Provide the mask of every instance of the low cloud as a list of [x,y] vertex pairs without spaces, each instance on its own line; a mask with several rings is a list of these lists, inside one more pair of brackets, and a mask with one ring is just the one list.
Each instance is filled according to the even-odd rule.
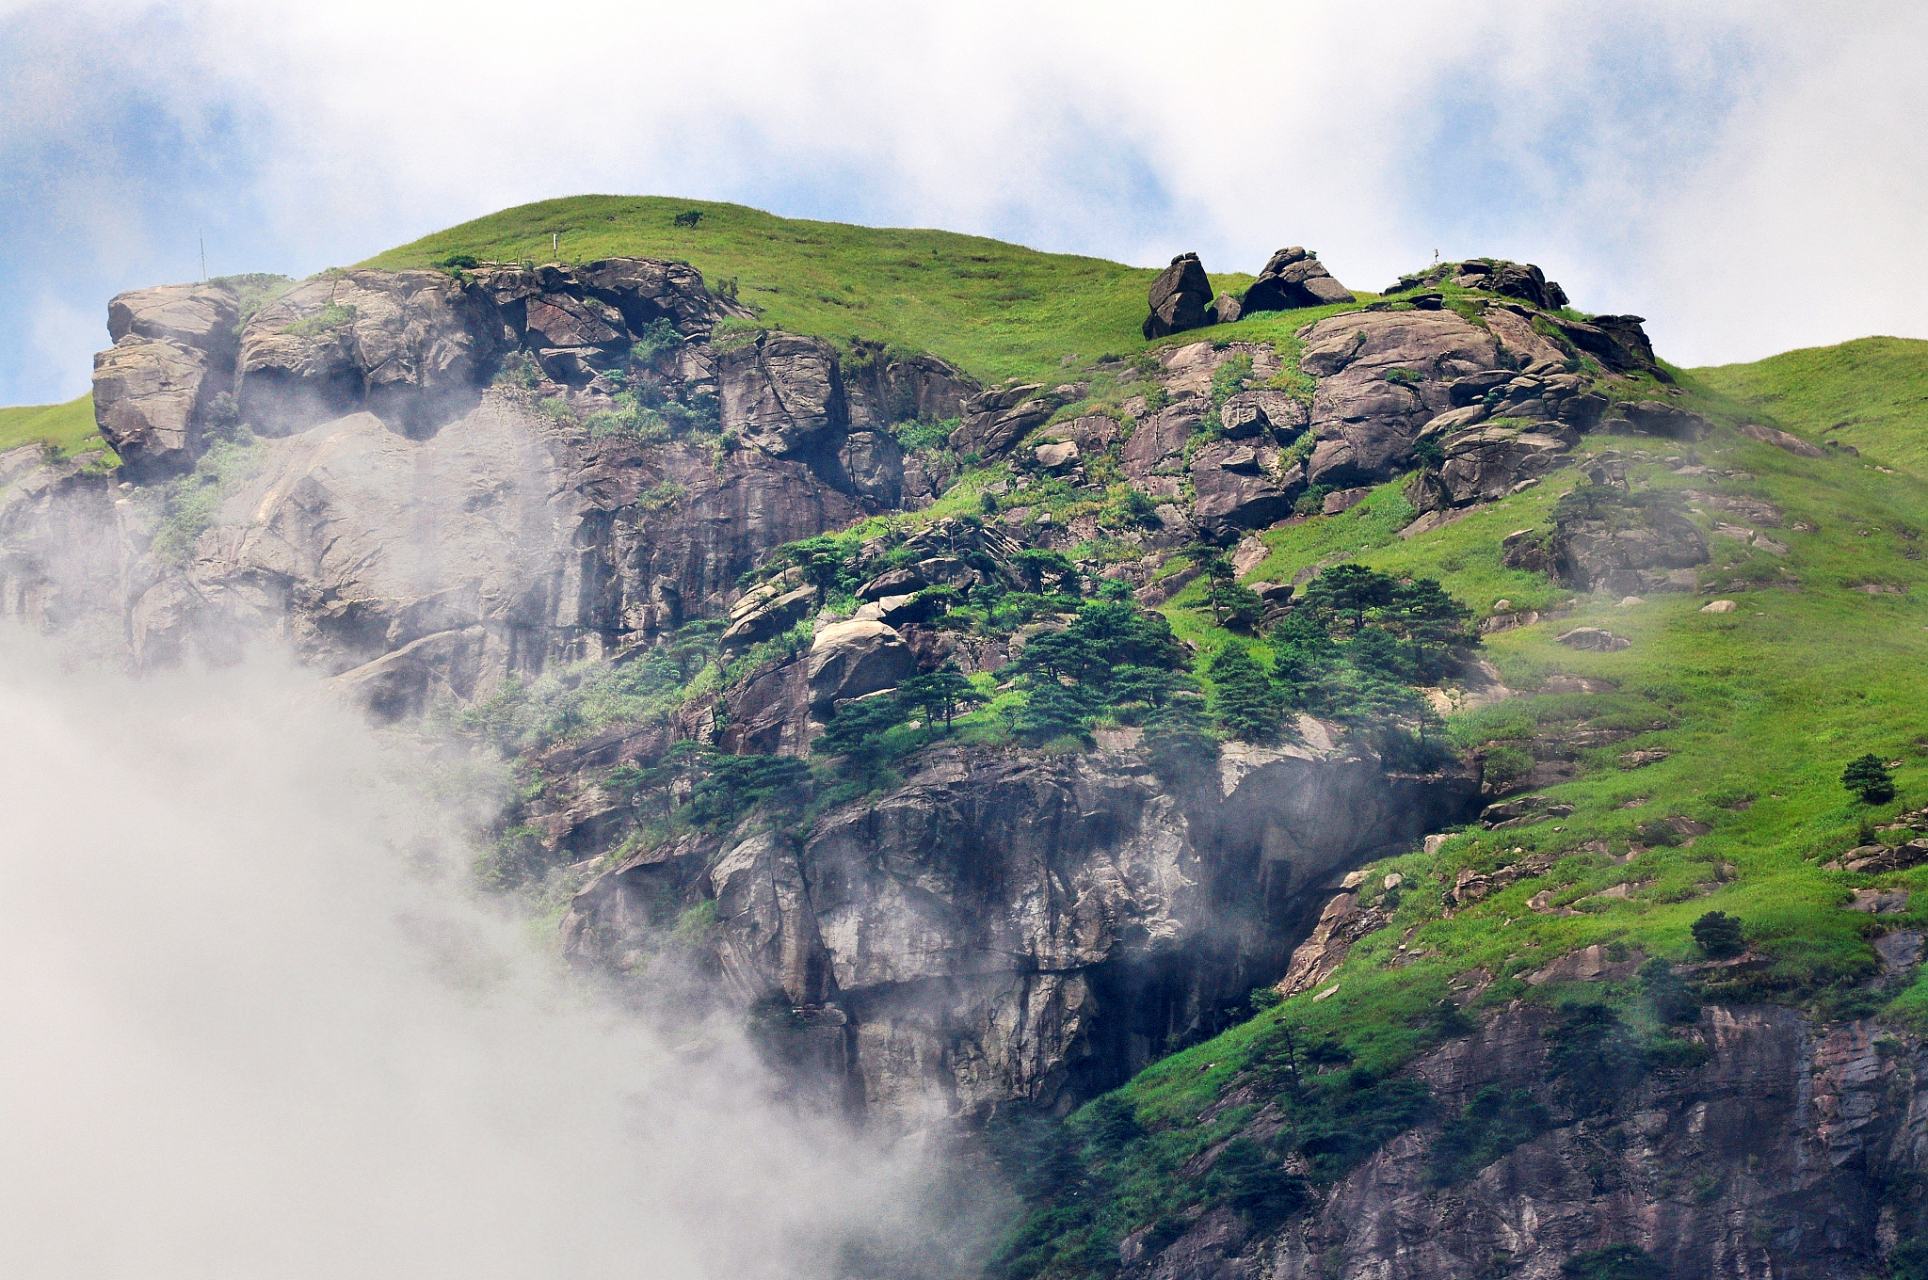
[[314,698],[312,678],[268,662],[221,673],[131,679],[63,665],[46,644],[0,633],[0,809],[8,815],[0,899],[0,1117],[8,1136],[0,1272],[20,1280],[81,1276],[206,1277],[471,1276],[809,1277],[826,1274],[851,1249],[923,1248],[933,1233],[917,1212],[930,1186],[913,1151],[884,1149],[776,1101],[773,1083],[725,1025],[658,1026],[603,1006],[537,958],[524,927],[462,897],[461,842],[416,760]]

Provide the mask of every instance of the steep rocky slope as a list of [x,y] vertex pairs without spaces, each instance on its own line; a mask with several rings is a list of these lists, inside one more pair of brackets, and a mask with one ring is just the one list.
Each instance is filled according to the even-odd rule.
[[[92,405],[114,455],[23,447],[0,456],[0,610],[143,669],[280,640],[381,721],[504,761],[516,782],[480,872],[555,917],[569,958],[643,1000],[669,990],[745,1017],[798,1079],[881,1126],[963,1124],[1003,1161],[1030,1207],[993,1269],[1026,1276],[1888,1275],[1916,1233],[1919,899],[1928,821],[1903,812],[1921,781],[1920,485],[1878,456],[1828,448],[1801,395],[1659,363],[1635,317],[1582,314],[1535,266],[1474,258],[1403,278],[1380,296],[1342,287],[1303,249],[1281,250],[1255,281],[1177,262],[1162,296],[1151,274],[926,233],[841,232],[708,205],[710,221],[600,203],[579,210],[610,256],[583,263],[506,262],[530,218],[515,210],[350,271],[147,289],[113,300]],[[1857,801],[1837,778],[1864,751],[1890,761],[1900,798]],[[1716,905],[1742,920],[1742,955],[1704,954],[1690,926]],[[743,279],[724,282],[653,249],[684,240]],[[897,292],[943,276],[955,294]]]

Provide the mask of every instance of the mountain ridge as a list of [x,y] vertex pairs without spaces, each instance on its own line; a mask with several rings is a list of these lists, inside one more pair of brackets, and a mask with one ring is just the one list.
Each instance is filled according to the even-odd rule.
[[[1683,1274],[1742,1274],[1773,1264],[1873,1275],[1924,1221],[1910,1081],[1925,1072],[1928,822],[1920,514],[1928,495],[1907,454],[1916,345],[1880,338],[1708,371],[1640,362],[1576,311],[1497,294],[1476,259],[1387,292],[1143,340],[1145,273],[1092,276],[1105,301],[1087,318],[1024,297],[1025,326],[911,351],[894,331],[809,330],[864,311],[831,301],[743,316],[744,298],[651,261],[458,262],[468,240],[428,237],[394,265],[304,281],[239,322],[232,416],[191,409],[148,473],[18,448],[0,458],[7,611],[59,630],[88,613],[152,664],[241,624],[282,629],[345,697],[510,757],[520,786],[482,871],[556,917],[575,962],[635,984],[693,957],[767,1033],[775,1057],[835,1083],[853,1109],[978,1123],[1034,1209],[995,1266],[1001,1275],[1207,1277],[1281,1267],[1386,1275],[1580,1274],[1632,1251]],[[410,549],[409,507],[436,514],[429,548],[470,568],[445,582],[363,567]],[[1389,821],[1344,847],[1310,839],[1351,811],[1426,813],[1430,835]],[[112,525],[114,564],[62,560],[63,520]],[[1899,794],[1866,802],[1842,787],[1841,769],[1867,752],[1889,762]],[[284,423],[244,394],[261,370],[318,396]],[[1881,1141],[1781,1104],[1808,1077]],[[1694,926],[1713,909],[1740,920],[1742,955],[1714,955]],[[945,306],[995,308],[1008,280],[967,276]],[[1749,1106],[1780,1116],[1766,1174],[1755,1176]],[[1867,455],[1806,446],[1858,412]],[[1857,1162],[1823,1178],[1802,1163],[1809,1148]],[[116,359],[175,340],[155,320]],[[426,393],[452,368],[463,395],[444,407]],[[515,220],[526,240],[553,209]],[[1561,1042],[1613,1066],[1603,1078]]]

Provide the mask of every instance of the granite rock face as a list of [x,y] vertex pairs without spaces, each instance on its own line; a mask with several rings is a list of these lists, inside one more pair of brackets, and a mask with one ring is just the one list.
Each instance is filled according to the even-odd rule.
[[[1127,1243],[1127,1280],[1221,1280],[1226,1277],[1334,1275],[1402,1280],[1471,1280],[1496,1274],[1558,1280],[1569,1259],[1612,1245],[1630,1246],[1651,1256],[1660,1275],[1735,1278],[1775,1275],[1876,1276],[1889,1274],[1894,1241],[1918,1235],[1913,1204],[1889,1190],[1917,1178],[1928,1148],[1922,1133],[1924,1049],[1870,1020],[1822,1025],[1788,1008],[1709,1006],[1680,1036],[1707,1056],[1704,1065],[1648,1072],[1598,1113],[1576,1114],[1549,1075],[1550,1053],[1563,1033],[1550,1012],[1517,1002],[1421,1060],[1412,1071],[1435,1095],[1439,1117],[1455,1116],[1485,1090],[1546,1106],[1551,1125],[1461,1182],[1437,1185],[1432,1155],[1442,1127],[1437,1118],[1395,1139],[1283,1227],[1256,1233],[1221,1209],[1199,1219],[1185,1235],[1158,1253]],[[1919,933],[1902,950],[1919,955]]]
[[[1309,891],[1375,851],[1400,846],[1476,807],[1476,781],[1466,774],[1397,775],[1366,750],[1335,745],[1315,726],[1305,747],[1274,751],[1237,746],[1196,795],[1173,794],[1135,753],[1066,758],[939,745],[923,754],[901,789],[827,814],[801,836],[744,830],[723,840],[707,879],[687,882],[684,901],[713,894],[719,911],[714,961],[742,1005],[774,1000],[799,1010],[800,1021],[835,1042],[831,1060],[853,1105],[893,1123],[985,1114],[1014,1099],[1061,1110],[1124,1079],[1167,1044],[1215,1031],[1226,1000],[1277,974],[1323,896]],[[605,874],[576,897],[564,935],[579,960],[603,960],[639,943],[661,882],[658,860]],[[776,702],[808,669],[793,663],[768,675]]]
[[110,301],[108,330],[115,346],[96,355],[93,394],[97,425],[130,474],[142,479],[157,479],[189,469],[203,448],[202,427],[216,397],[232,390],[239,312],[238,295],[222,284],[164,286],[122,293]]
[[358,411],[374,412],[409,434],[426,434],[441,422],[465,412],[479,397],[479,388],[508,344],[500,319],[480,294],[437,271],[387,272],[361,270],[326,274],[298,285],[252,317],[241,334],[237,380],[240,411],[258,433],[284,435]]
[[1501,369],[1501,345],[1493,335],[1450,311],[1416,311],[1333,316],[1318,323],[1305,335],[1301,370],[1320,379],[1311,411],[1311,427],[1318,441],[1307,467],[1310,482],[1339,486],[1372,483],[1389,478],[1409,463],[1420,429],[1453,406],[1448,384],[1467,376]]

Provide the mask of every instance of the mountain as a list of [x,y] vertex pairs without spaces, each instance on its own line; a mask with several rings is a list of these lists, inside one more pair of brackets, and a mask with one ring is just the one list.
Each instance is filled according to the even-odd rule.
[[[0,607],[115,660],[151,668],[276,636],[382,723],[504,758],[518,785],[478,873],[554,919],[571,962],[640,992],[674,982],[745,1018],[796,1079],[876,1126],[958,1128],[1005,1168],[1029,1207],[990,1268],[1000,1276],[1907,1274],[1922,1225],[1920,883],[1928,864],[1919,344],[1879,338],[1722,369],[1680,370],[1655,357],[1637,317],[1584,313],[1533,265],[1482,259],[1431,266],[1369,294],[1286,248],[1256,276],[1214,277],[1185,254],[1158,273],[950,235],[801,223],[722,204],[589,196],[508,211],[302,283],[254,276],[115,298],[92,406],[117,455],[22,446],[0,456]],[[1841,780],[1862,756],[1876,761],[1864,795]]]

